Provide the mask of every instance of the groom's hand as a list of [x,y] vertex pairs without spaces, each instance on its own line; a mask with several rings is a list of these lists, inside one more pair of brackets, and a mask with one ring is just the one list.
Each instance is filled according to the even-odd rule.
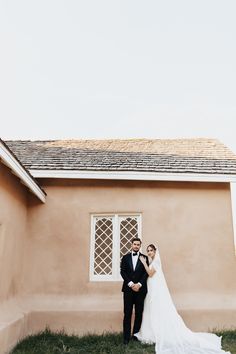
[[138,284],[134,284],[132,287],[132,290],[136,292],[138,292],[140,288],[140,284],[136,283]]

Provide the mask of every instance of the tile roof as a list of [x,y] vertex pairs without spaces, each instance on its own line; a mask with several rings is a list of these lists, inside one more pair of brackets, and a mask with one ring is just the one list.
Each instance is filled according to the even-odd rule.
[[42,188],[38,182],[32,175],[28,170],[17,157],[5,142],[1,139],[0,140],[0,161],[8,167],[14,175],[18,177],[25,186],[43,202],[45,202],[45,199],[46,193]]
[[34,141],[24,140],[6,141],[7,144],[27,169],[32,170],[61,170],[106,171],[129,171],[169,173],[234,174],[236,175],[236,155],[232,152],[223,144],[215,139],[210,139],[200,138],[198,139],[125,139],[91,140],[68,140]]

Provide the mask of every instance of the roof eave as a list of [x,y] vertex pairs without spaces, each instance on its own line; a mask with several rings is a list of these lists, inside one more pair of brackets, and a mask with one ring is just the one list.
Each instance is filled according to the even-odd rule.
[[43,190],[34,179],[34,178],[30,173],[21,163],[7,145],[8,144],[4,143],[0,138],[0,158],[1,162],[11,169],[12,173],[18,177],[25,186],[29,188],[31,192],[35,195],[36,195],[44,204],[46,200],[46,194]]
[[121,180],[136,180],[159,181],[170,181],[203,182],[217,182],[226,183],[224,182],[232,183],[236,183],[236,175],[226,174],[215,174],[206,173],[202,174],[194,173],[162,173],[150,172],[128,171],[100,171],[78,170],[42,170],[31,169],[30,171],[32,175],[36,178],[48,178],[63,179],[61,178],[70,179],[98,179]]

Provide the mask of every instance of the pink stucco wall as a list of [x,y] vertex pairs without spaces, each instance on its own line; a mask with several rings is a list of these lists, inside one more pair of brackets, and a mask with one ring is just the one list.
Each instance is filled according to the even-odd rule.
[[0,289],[0,303],[17,295],[18,295],[22,286],[23,276],[22,271],[24,255],[24,247],[27,229],[27,192],[25,187],[20,182],[18,178],[13,175],[7,167],[0,163],[0,280],[1,284]]
[[39,202],[6,167],[0,164],[0,347],[7,353],[17,340],[32,332],[43,330],[47,324],[54,330],[63,329],[69,332],[79,333],[109,330],[121,331],[122,321],[122,303],[121,282],[93,282],[89,280],[91,224],[91,213],[142,213],[142,225],[143,251],[148,243],[158,244],[167,281],[176,306],[190,328],[196,330],[207,330],[211,328],[231,327],[236,321],[236,260],[234,252],[231,203],[229,184],[218,183],[189,183],[76,180],[46,180],[39,181],[47,193],[46,205]]
[[140,212],[142,216],[142,230],[144,247],[151,242],[159,245],[165,272],[171,292],[176,295],[189,293],[210,294],[223,294],[227,293],[236,294],[236,261],[234,253],[230,192],[228,184],[147,182],[115,181],[103,181],[45,180],[41,182],[48,195],[46,204],[34,205],[35,201],[31,201],[29,209],[29,229],[27,247],[27,254],[24,265],[25,276],[24,291],[31,294],[66,294],[71,295],[88,294],[92,292],[115,294],[120,290],[120,282],[106,282],[98,283],[89,281],[90,233],[90,214],[95,213],[119,213]]

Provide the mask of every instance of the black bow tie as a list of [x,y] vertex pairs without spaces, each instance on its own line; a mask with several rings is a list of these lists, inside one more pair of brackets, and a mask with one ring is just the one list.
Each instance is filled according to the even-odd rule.
[[139,253],[135,252],[134,251],[133,256],[137,256],[138,254]]

